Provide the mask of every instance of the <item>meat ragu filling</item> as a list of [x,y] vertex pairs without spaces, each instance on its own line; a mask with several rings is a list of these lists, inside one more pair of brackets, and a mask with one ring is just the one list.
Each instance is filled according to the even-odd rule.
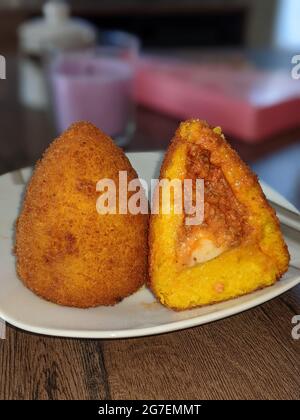
[[187,151],[186,168],[186,178],[191,179],[204,179],[204,220],[201,225],[189,226],[184,223],[178,234],[177,261],[181,264],[190,267],[203,262],[211,260],[221,254],[225,251],[240,244],[246,233],[247,227],[244,207],[239,203],[234,194],[221,169],[210,162],[210,151],[196,144],[190,144]]

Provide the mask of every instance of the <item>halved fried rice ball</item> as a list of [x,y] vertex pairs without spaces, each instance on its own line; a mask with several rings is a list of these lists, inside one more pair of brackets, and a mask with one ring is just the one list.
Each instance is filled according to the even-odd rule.
[[174,196],[171,195],[171,212],[163,215],[161,195],[157,194],[160,198],[158,214],[151,214],[150,227],[149,285],[161,303],[171,308],[179,310],[215,303],[246,294],[273,284],[288,270],[289,254],[281,233],[279,223],[274,211],[268,203],[256,177],[225,140],[220,128],[211,129],[206,122],[198,120],[191,120],[181,123],[167,152],[161,170],[160,179],[192,179],[194,184],[196,179],[204,179],[204,221],[198,225],[187,225],[187,213],[177,214],[174,209]]
[[107,178],[113,180],[118,188],[118,171],[127,171],[128,181],[138,177],[123,151],[116,146],[111,139],[91,124],[86,122],[80,122],[73,125],[52,143],[36,167],[27,189],[21,212],[17,222],[15,251],[17,259],[17,271],[24,284],[36,294],[50,301],[63,305],[85,308],[101,305],[112,305],[139,289],[144,283],[147,272],[147,236],[148,216],[143,214],[99,214],[96,209],[97,198],[100,193],[96,191],[96,184],[101,179]]

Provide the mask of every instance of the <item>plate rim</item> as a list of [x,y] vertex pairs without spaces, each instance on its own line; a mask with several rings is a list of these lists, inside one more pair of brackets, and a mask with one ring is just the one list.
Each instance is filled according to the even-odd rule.
[[[300,270],[295,269],[299,272],[299,276],[280,287],[278,285],[280,281],[264,289],[265,292],[260,296],[238,305],[221,310],[187,319],[155,326],[132,329],[114,330],[107,331],[101,330],[97,331],[69,330],[29,326],[17,320],[14,320],[2,313],[0,307],[0,316],[2,320],[16,327],[29,332],[42,335],[69,338],[96,339],[114,339],[142,337],[167,333],[199,326],[227,318],[249,310],[269,301],[281,295],[299,284],[300,284]],[[271,288],[277,285],[275,291]],[[236,299],[232,299],[227,301],[229,302]],[[243,296],[251,296],[251,292],[250,294]],[[221,301],[219,304],[225,303]]]

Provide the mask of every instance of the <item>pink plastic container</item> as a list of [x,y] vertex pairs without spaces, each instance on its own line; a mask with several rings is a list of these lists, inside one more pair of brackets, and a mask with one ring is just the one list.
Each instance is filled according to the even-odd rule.
[[137,102],[181,119],[194,118],[206,119],[210,124],[221,126],[224,131],[246,142],[259,142],[283,130],[300,125],[300,82],[293,79],[288,71],[271,71],[265,72],[252,68],[235,69],[225,65],[188,64],[173,60],[147,59],[141,61],[138,69],[135,87],[135,93]]

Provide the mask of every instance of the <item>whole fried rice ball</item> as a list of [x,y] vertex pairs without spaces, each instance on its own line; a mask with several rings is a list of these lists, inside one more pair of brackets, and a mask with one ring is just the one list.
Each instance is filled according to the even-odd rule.
[[101,193],[95,190],[98,180],[105,178],[114,180],[118,190],[119,171],[127,171],[128,181],[138,177],[123,151],[116,146],[110,138],[88,122],[77,122],[51,144],[41,160],[37,164],[27,189],[20,216],[17,222],[15,251],[17,259],[17,273],[26,286],[39,296],[57,304],[84,308],[102,305],[113,305],[136,291],[143,285],[146,276],[147,258],[147,238],[148,216],[141,214],[99,214],[96,209],[96,202]]

